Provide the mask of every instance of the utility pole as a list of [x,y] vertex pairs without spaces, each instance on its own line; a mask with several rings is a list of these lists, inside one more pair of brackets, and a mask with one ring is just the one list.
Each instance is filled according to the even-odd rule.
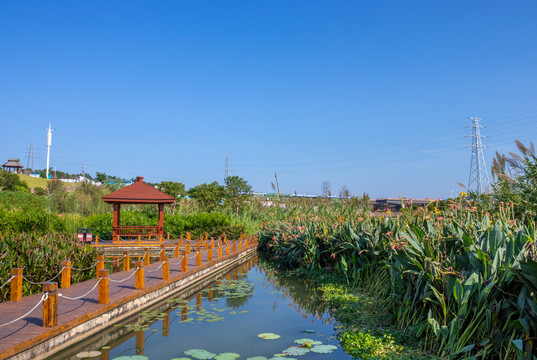
[[224,180],[230,176],[230,170],[231,172],[230,165],[230,158],[229,154],[226,153],[225,156],[225,178]]
[[483,119],[472,117],[468,117],[472,122],[471,129],[472,127],[472,145],[470,146],[472,149],[472,154],[469,178],[468,189],[474,191],[480,195],[487,192],[489,189],[489,179],[483,153],[483,149],[485,147],[480,140],[485,137],[480,135],[480,129],[484,128],[478,124]]
[[85,182],[85,174],[86,170],[85,161],[82,165],[82,172],[83,182]]
[[49,125],[48,130],[46,127],[45,130],[47,130],[47,153],[46,172],[46,179],[50,178],[49,177],[50,150],[51,146],[52,138],[52,131],[56,130],[52,128],[51,127],[51,123],[49,123]]
[[273,174],[275,175],[276,185],[277,185],[278,197],[280,196],[280,192],[278,180],[277,175],[277,173]]

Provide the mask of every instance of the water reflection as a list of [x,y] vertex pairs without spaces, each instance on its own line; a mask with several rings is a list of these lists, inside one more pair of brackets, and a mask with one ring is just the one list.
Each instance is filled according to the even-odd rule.
[[[278,272],[256,257],[229,272],[222,274],[217,281],[211,280],[161,302],[144,310],[68,349],[48,359],[77,359],[76,355],[83,351],[98,350],[102,354],[91,359],[108,360],[123,356],[144,355],[153,360],[185,357],[184,352],[189,349],[206,348],[215,353],[236,352],[241,354],[241,359],[261,355],[269,357],[280,352],[288,346],[294,345],[293,340],[299,337],[302,330],[311,328],[324,343],[338,344],[333,338],[332,320],[326,313],[326,307],[322,302],[313,282],[295,278]],[[276,332],[282,336],[282,342],[263,340],[260,344],[257,335],[266,332]],[[338,352],[330,354],[330,359],[351,359],[339,349]]]

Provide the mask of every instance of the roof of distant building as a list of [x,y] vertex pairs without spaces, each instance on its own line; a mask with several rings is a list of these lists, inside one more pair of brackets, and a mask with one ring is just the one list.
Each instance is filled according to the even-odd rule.
[[8,162],[1,166],[5,167],[8,167],[23,168],[24,166],[20,164],[18,159],[12,158],[8,160]]

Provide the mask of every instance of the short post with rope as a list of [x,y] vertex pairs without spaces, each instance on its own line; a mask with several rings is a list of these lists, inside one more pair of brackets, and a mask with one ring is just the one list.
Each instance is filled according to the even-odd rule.
[[104,269],[99,271],[99,286],[98,290],[99,304],[108,304],[109,302],[109,273],[107,269]]
[[112,273],[120,272],[119,271],[119,262],[120,264],[119,258],[118,256],[114,256],[113,258],[112,256]]
[[61,262],[63,267],[62,269],[61,280],[61,288],[70,288],[71,282],[71,261],[69,260],[65,260]]
[[183,235],[180,235],[179,242],[179,243],[182,247],[183,243]]
[[230,247],[229,242],[226,246],[226,255],[230,255]]
[[164,259],[164,257],[166,253],[165,249],[165,245],[163,244],[161,244],[160,247],[160,253],[159,257],[160,261],[163,261]]
[[179,246],[180,246],[179,242],[175,242],[174,255],[175,258],[179,258],[180,250]]
[[186,253],[189,254],[191,253],[191,244],[187,244],[186,249]]
[[150,250],[149,248],[145,248],[144,251],[145,251],[144,258],[144,264],[145,266],[149,266],[150,264]]
[[57,282],[44,282],[43,285],[43,292],[47,295],[43,303],[43,327],[53,327],[57,325],[58,321],[58,294],[57,292],[58,286]]
[[170,234],[168,231],[167,236],[167,240],[171,239],[170,238]]
[[99,276],[99,270],[105,269],[104,268],[104,255],[99,255],[97,257],[96,272],[96,276],[97,280]]
[[98,246],[99,237],[97,234],[95,237],[95,246]]
[[123,271],[129,271],[130,269],[130,260],[129,251],[124,251],[123,254],[124,255],[123,262]]
[[137,261],[135,264],[137,268],[136,270],[135,281],[135,288],[138,289],[144,289],[145,286],[144,281],[145,283],[144,263],[143,261]]
[[14,268],[12,269],[11,270],[11,274],[12,278],[10,282],[10,301],[21,301],[22,299],[22,288],[23,272],[23,268]]
[[162,270],[162,274],[163,280],[169,280],[169,265],[168,256],[164,255],[162,260],[163,262]]
[[232,250],[234,254],[237,250],[237,242],[235,241],[234,240]]
[[186,252],[183,252],[181,262],[181,272],[185,272],[185,274],[188,270],[188,265],[187,260],[188,262],[188,256]]
[[207,253],[208,257],[208,261],[210,264],[213,260],[213,250],[211,249],[209,249]]
[[238,246],[239,251],[243,250],[242,249],[242,241],[239,241]]
[[191,240],[191,235],[188,231],[186,234],[186,240],[190,240],[189,241]]
[[196,255],[196,266],[201,266],[202,264],[201,255],[201,251],[198,251]]
[[203,245],[204,243],[204,249],[207,250],[208,250],[209,246],[207,239],[206,241],[205,239]]
[[218,248],[217,257],[220,258],[222,257],[222,246],[219,246]]

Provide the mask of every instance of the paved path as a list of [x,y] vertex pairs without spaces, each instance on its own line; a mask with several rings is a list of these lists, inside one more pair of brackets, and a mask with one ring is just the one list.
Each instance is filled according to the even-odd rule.
[[[196,254],[194,250],[188,257],[188,269],[186,273],[181,272],[180,258],[169,258],[170,280],[164,281],[162,275],[161,261],[157,262],[145,267],[145,288],[141,290],[135,290],[135,284],[134,267],[131,263],[131,270],[127,272],[118,272],[110,275],[109,289],[110,303],[106,305],[98,305],[98,288],[93,289],[99,280],[90,280],[73,285],[68,289],[58,289],[58,293],[74,299],[89,292],[90,293],[77,300],[73,300],[58,296],[58,325],[52,328],[42,328],[42,304],[38,305],[34,310],[27,314],[43,297],[43,293],[26,296],[19,302],[6,302],[0,303],[0,325],[5,324],[24,315],[23,319],[6,326],[0,326],[0,359],[6,359],[13,355],[30,348],[61,333],[127,302],[199,271],[217,262],[234,257],[239,251],[226,256],[224,248],[222,258],[217,258],[217,248],[213,248],[213,262],[209,264],[207,251],[202,249],[202,266],[196,266]],[[258,246],[254,244],[240,252]],[[129,278],[131,278],[123,282],[115,282]]]

